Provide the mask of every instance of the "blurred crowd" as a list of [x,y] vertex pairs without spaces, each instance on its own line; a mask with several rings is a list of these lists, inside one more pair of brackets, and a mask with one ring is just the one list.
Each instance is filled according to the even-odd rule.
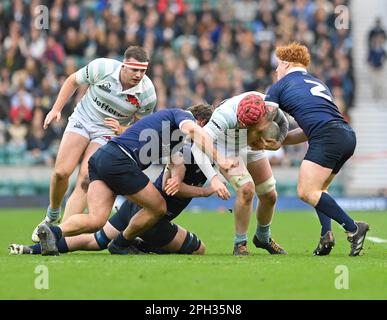
[[[58,143],[69,116],[84,91],[80,90],[64,108],[61,121],[50,126],[50,130],[42,131],[42,123],[66,77],[95,58],[106,57],[122,60],[123,51],[130,45],[141,45],[151,54],[151,62],[147,73],[155,85],[158,98],[157,109],[186,106],[205,101],[215,106],[228,97],[250,90],[266,91],[267,87],[275,81],[275,71],[274,47],[294,40],[309,46],[312,56],[311,73],[325,81],[331,90],[344,116],[353,103],[354,83],[351,56],[352,43],[349,29],[335,28],[336,15],[334,10],[337,5],[348,5],[346,0],[218,0],[131,0],[101,0],[97,1],[59,0],[44,1],[2,0],[0,4],[0,163],[52,164]],[[273,164],[294,164],[303,157],[305,146],[297,146],[271,154]],[[41,11],[39,5],[48,6],[48,30],[38,28]]]
[[377,18],[374,25],[369,32],[368,37],[368,63],[370,67],[371,75],[370,79],[372,84],[372,95],[375,100],[381,100],[385,95],[384,89],[385,85],[386,71],[387,50],[386,52],[387,40],[387,35],[380,18]]

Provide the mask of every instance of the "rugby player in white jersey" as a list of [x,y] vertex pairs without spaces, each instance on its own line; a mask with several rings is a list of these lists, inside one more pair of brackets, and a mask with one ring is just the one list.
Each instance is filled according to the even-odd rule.
[[[278,143],[282,143],[287,134],[289,124],[287,118],[281,110],[266,106],[263,100],[265,96],[259,92],[251,91],[230,98],[222,102],[214,112],[209,122],[204,128],[217,144],[217,149],[228,157],[238,157],[240,166],[230,169],[227,173],[221,172],[236,191],[235,212],[235,224],[234,255],[248,255],[247,246],[247,232],[253,205],[254,193],[258,195],[259,201],[257,209],[257,229],[253,241],[256,247],[265,249],[272,254],[286,254],[285,250],[275,243],[270,234],[270,225],[273,217],[277,195],[275,187],[275,180],[268,160],[263,149],[266,144],[261,141],[263,132],[271,125],[272,121],[276,122],[280,129]],[[201,167],[200,165],[207,161],[200,150],[194,146],[193,151],[196,160],[209,181],[218,173],[214,170],[206,170],[212,166]]]
[[[47,115],[44,122],[44,129],[47,129],[51,122],[60,120],[62,110],[69,99],[80,85],[89,84],[88,90],[78,104],[70,117],[61,142],[59,148],[53,173],[51,177],[50,190],[50,202],[45,219],[49,223],[59,222],[61,215],[61,203],[68,187],[69,178],[77,166],[83,156],[74,191],[69,198],[65,208],[63,220],[75,213],[82,213],[87,206],[86,198],[88,185],[88,161],[91,156],[100,146],[105,145],[110,138],[121,133],[132,123],[153,112],[156,104],[156,93],[153,83],[145,74],[149,61],[149,56],[143,48],[136,46],[130,46],[125,52],[123,61],[104,58],[95,59],[87,65],[69,76],[65,81],[51,110]],[[31,237],[34,242],[39,242],[36,227]]]

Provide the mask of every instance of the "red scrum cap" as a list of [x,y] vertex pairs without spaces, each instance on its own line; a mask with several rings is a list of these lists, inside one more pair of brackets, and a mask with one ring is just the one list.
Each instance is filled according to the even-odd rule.
[[252,126],[256,124],[266,112],[265,103],[263,99],[260,95],[254,94],[247,94],[239,103],[237,109],[237,120],[246,126]]

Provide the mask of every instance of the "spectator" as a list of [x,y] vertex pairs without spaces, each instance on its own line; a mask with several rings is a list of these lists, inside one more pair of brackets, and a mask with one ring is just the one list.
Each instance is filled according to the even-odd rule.
[[370,66],[373,97],[375,100],[379,100],[384,97],[385,85],[385,69],[384,67],[387,55],[384,46],[385,39],[382,33],[378,33],[380,34],[376,34],[372,37],[368,55],[368,62]]
[[381,19],[380,18],[376,18],[374,27],[369,31],[368,38],[368,44],[370,48],[375,37],[381,37],[383,44],[387,39],[387,35],[385,30],[382,25]]
[[[6,127],[18,117],[31,132],[31,117],[37,110],[46,113],[65,78],[79,67],[98,57],[115,57],[122,52],[122,48],[131,44],[144,45],[152,54],[149,75],[154,81],[158,96],[158,109],[203,102],[218,104],[224,99],[244,91],[253,90],[264,92],[272,82],[275,68],[274,51],[275,46],[298,40],[310,47],[313,62],[310,71],[327,83],[334,95],[344,115],[352,107],[354,87],[351,53],[352,45],[350,29],[335,29],[334,24],[335,16],[333,8],[339,4],[347,4],[346,0],[267,0],[181,1],[101,1],[53,0],[48,2],[50,17],[48,31],[34,29],[32,15],[37,2],[17,0],[8,4],[0,3],[0,119]],[[382,47],[387,35],[379,19],[369,34],[369,63],[376,80],[384,64],[386,54]],[[55,147],[55,139],[62,134],[67,121],[62,121],[53,125],[53,131],[46,132]],[[285,148],[286,155],[291,160],[305,150],[294,148]],[[83,92],[80,89],[65,109],[70,113]],[[18,101],[19,94],[25,97]],[[34,138],[40,137],[38,132]]]

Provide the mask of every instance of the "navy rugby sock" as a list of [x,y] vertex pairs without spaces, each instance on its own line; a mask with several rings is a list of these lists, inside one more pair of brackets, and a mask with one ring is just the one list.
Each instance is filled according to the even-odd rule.
[[321,227],[322,225],[321,232],[321,236],[324,236],[327,232],[332,230],[331,223],[331,218],[329,217],[321,211],[317,209],[316,208],[316,212],[320,221]]
[[65,253],[69,252],[69,251],[66,241],[64,237],[61,237],[57,243],[57,247],[59,252],[61,253]]
[[54,234],[55,236],[57,241],[62,238],[62,231],[59,226],[52,225],[48,227],[50,228],[50,229]]
[[347,231],[352,233],[356,232],[357,228],[356,224],[355,224],[354,220],[347,215],[330,195],[322,191],[321,197],[319,201],[315,207],[316,211],[320,211],[337,222]]
[[32,250],[32,254],[41,254],[41,246],[39,242],[38,244],[37,244],[30,246],[29,246]]

